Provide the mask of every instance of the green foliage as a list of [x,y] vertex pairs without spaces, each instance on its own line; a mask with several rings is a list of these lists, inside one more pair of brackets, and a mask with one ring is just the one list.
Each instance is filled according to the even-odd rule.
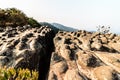
[[11,68],[7,69],[5,68],[1,68],[0,71],[0,80],[38,80],[38,72],[36,71],[31,71],[28,69],[20,69],[22,68],[15,70],[17,69]]
[[104,34],[108,33],[110,31],[110,27],[102,26],[98,25],[100,26],[97,26],[97,31]]
[[18,26],[22,26],[28,24],[29,24],[34,27],[35,26],[40,26],[38,22],[32,18],[28,18],[23,12],[15,8],[9,8],[7,9],[0,9],[0,26],[16,26],[14,27]]
[[0,9],[0,26],[12,26],[21,25],[25,25],[27,22],[27,18],[25,14],[19,10],[15,8],[11,8],[9,9]]
[[28,24],[34,27],[38,27],[41,26],[36,20],[32,18],[28,18]]

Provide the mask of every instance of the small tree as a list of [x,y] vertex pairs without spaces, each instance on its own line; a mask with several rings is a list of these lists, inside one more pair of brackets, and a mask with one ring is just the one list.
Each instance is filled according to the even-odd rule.
[[103,33],[104,34],[109,33],[110,29],[110,26],[106,27],[107,26],[100,26],[100,25],[96,27],[98,32]]

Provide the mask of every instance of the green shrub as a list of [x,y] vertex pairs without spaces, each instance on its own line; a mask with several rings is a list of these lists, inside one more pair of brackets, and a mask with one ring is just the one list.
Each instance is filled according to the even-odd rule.
[[11,26],[24,25],[27,23],[27,18],[25,14],[21,11],[15,8],[10,8],[6,9],[0,9],[0,26]]
[[36,71],[31,71],[28,69],[20,69],[22,68],[17,69],[11,68],[7,69],[5,68],[1,68],[0,71],[0,80],[38,80],[38,72]]
[[37,27],[41,26],[36,20],[32,18],[28,18],[27,22],[29,22],[27,23],[33,27]]
[[9,8],[7,9],[0,9],[0,26],[16,26],[14,27],[19,26],[21,26],[29,24],[30,25],[33,27],[41,26],[40,25],[35,19],[27,17],[23,12],[15,8]]

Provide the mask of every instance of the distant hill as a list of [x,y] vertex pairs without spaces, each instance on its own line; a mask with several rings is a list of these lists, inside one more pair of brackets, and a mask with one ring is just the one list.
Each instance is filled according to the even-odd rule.
[[78,30],[70,27],[68,27],[58,23],[51,23],[45,22],[41,22],[39,23],[43,26],[47,26],[51,28],[56,32],[60,31],[58,30],[65,31],[76,31]]
[[60,30],[53,25],[47,22],[40,22],[39,21],[40,25],[45,26],[47,26],[54,30],[55,34],[56,33]]
[[57,28],[61,30],[68,31],[77,31],[78,29],[73,28],[66,26],[63,25],[58,23],[52,23],[50,24]]

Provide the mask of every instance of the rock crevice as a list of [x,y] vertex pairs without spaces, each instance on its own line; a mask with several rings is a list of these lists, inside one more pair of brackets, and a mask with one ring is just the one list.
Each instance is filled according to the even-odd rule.
[[96,32],[93,33],[82,30],[74,32],[59,31],[57,34],[50,28],[46,26],[34,27],[34,28],[28,25],[23,26],[25,27],[16,26],[18,27],[8,27],[0,28],[0,67],[2,67],[6,66],[7,68],[11,67],[16,68],[28,68],[31,70],[35,70],[39,71],[39,80],[106,80],[120,80],[120,44],[120,36],[115,34],[110,33],[108,34],[103,34]]
[[19,27],[21,26],[15,27],[7,27],[1,28],[5,32],[0,32],[0,67],[2,67],[6,66],[7,68],[11,67],[16,68],[27,68],[31,70],[35,70],[39,71],[39,79],[41,80],[45,80],[46,74],[47,74],[49,69],[50,61],[51,54],[54,48],[53,41],[53,39],[55,35],[54,31],[50,28],[45,26],[38,27],[34,27],[34,28],[28,25],[23,26],[25,27]]

